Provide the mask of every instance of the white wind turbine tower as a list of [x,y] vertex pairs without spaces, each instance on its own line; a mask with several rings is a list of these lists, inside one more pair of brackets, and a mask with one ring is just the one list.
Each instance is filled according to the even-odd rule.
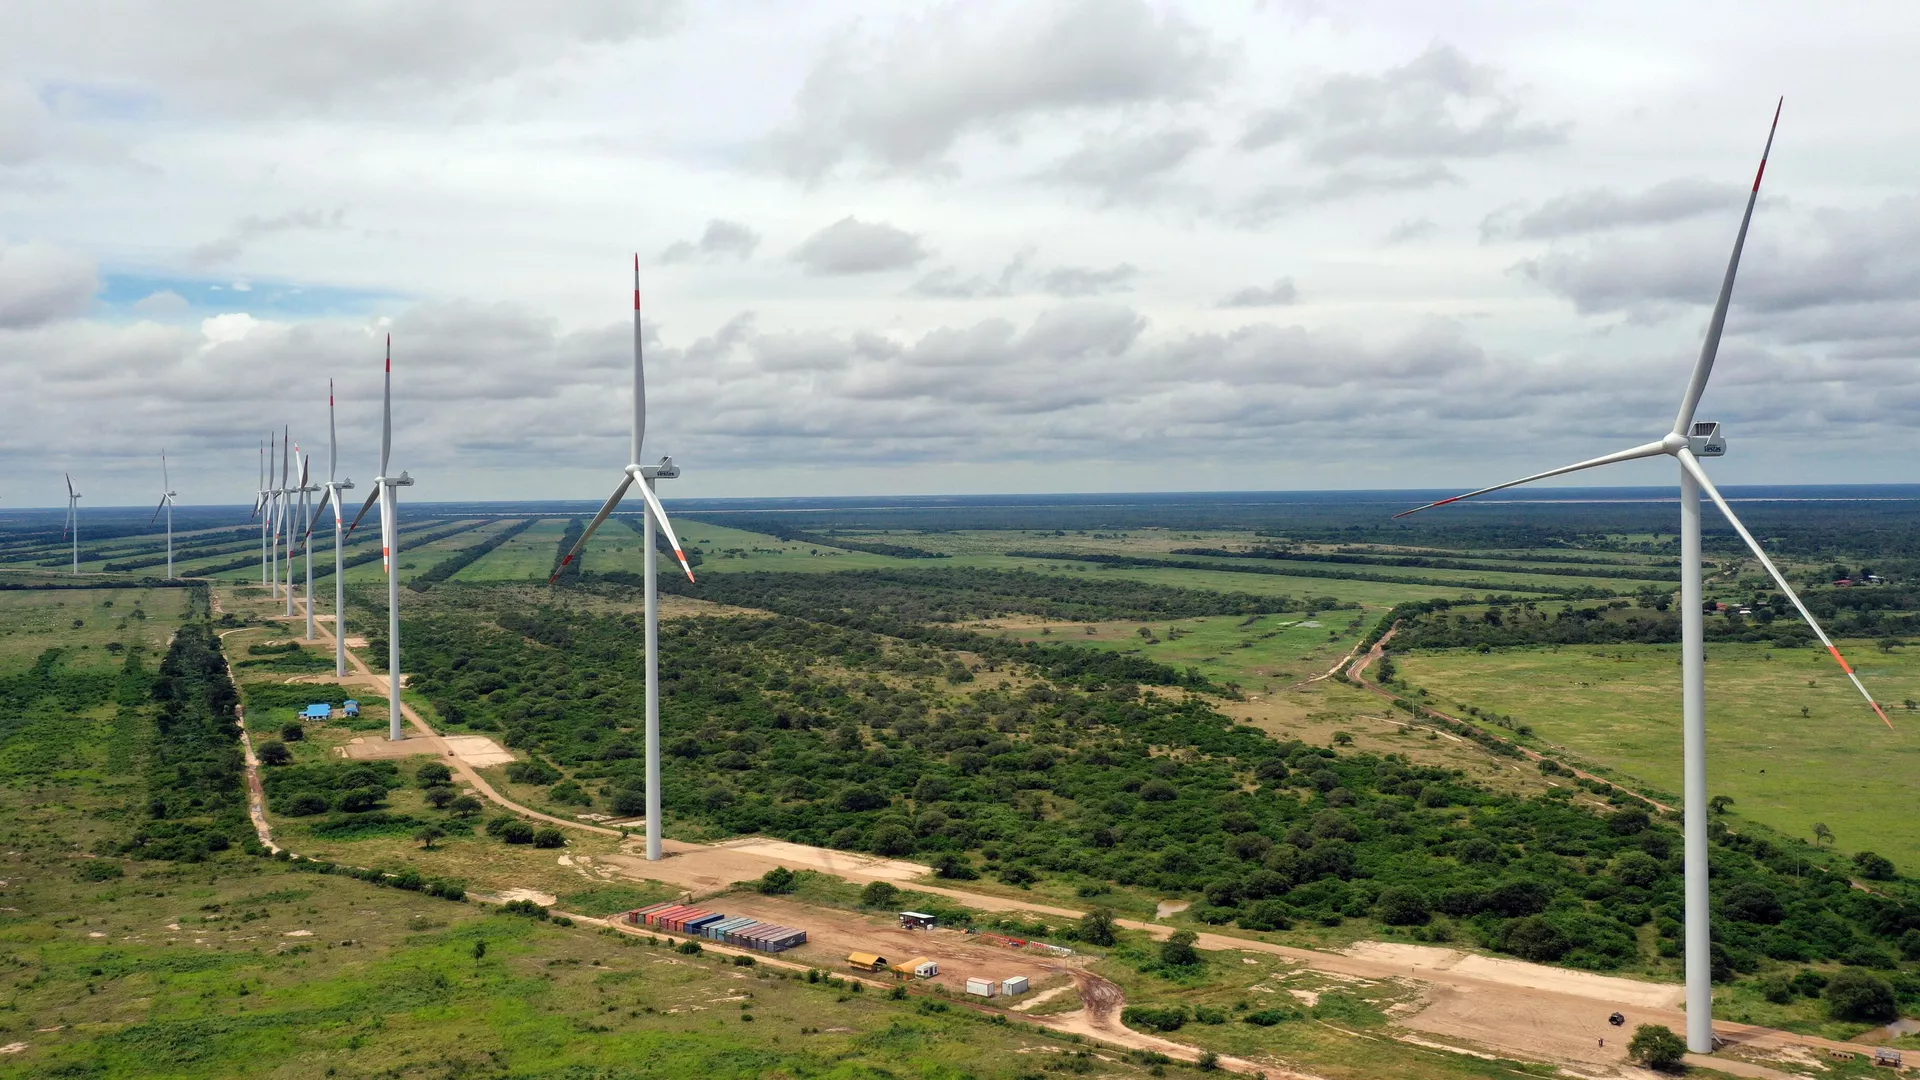
[[163,475],[163,494],[149,525],[159,518],[162,509],[166,512],[167,522],[167,580],[174,579],[173,562],[172,510],[177,493],[171,490],[164,449],[162,453]]
[[351,532],[377,500],[380,504],[383,560],[388,582],[389,616],[389,677],[390,741],[405,739],[401,703],[401,657],[398,606],[399,594],[397,570],[397,488],[415,483],[404,470],[398,477],[389,475],[392,426],[391,419],[391,334],[387,338],[386,370],[383,403],[383,424],[380,474],[373,481],[374,489],[347,531]]
[[300,496],[300,516],[293,521],[294,530],[299,533],[304,518],[304,534],[300,537],[304,560],[304,581],[306,626],[304,640],[311,641],[315,635],[314,624],[315,620],[312,602],[312,556],[310,539],[315,515],[310,498],[312,493],[322,489],[310,482],[310,454],[300,454],[300,486],[297,490]]
[[69,500],[66,532],[70,533],[72,541],[72,574],[78,576],[78,543],[77,502],[83,496],[74,490],[70,474],[64,474],[69,493]]
[[[323,515],[331,502],[334,510],[335,600],[336,677],[344,677],[347,673],[345,654],[343,537],[344,511],[339,492],[355,487],[350,478],[338,481],[334,479],[337,469],[337,436],[334,418],[333,382],[329,379],[329,423],[330,445],[329,478],[320,488],[324,493],[315,512],[315,517]],[[313,521],[309,518],[306,543],[310,546]],[[311,638],[311,596],[309,587],[309,638]]]
[[284,555],[285,565],[284,579],[286,604],[285,615],[289,618],[294,617],[293,562],[293,534],[295,515],[295,499],[298,489],[289,486],[289,477],[293,455],[288,438],[287,429],[283,428],[282,475],[280,496],[279,531],[276,540],[277,549]]
[[[644,554],[645,663],[645,775],[647,859],[657,862],[662,856],[661,783],[658,666],[658,603],[655,534],[656,520],[691,582],[695,578],[653,487],[655,480],[680,476],[670,457],[663,457],[657,466],[640,466],[646,419],[645,381],[642,359],[642,332],[638,258],[635,254],[633,412],[630,458],[622,481],[560,564],[562,568],[570,564],[638,478],[645,503]],[[549,584],[560,576],[557,570]]]
[[269,517],[265,512],[269,495],[268,483],[269,469],[267,458],[268,451],[266,441],[262,440],[260,448],[259,488],[256,493],[253,516],[258,517],[261,523],[261,564],[262,584],[268,584],[268,539]]
[[1712,369],[1726,318],[1739,261],[1779,117],[1778,106],[1701,350],[1671,429],[1657,441],[1436,502],[1401,513],[1397,517],[1543,479],[1624,461],[1667,455],[1677,459],[1680,474],[1683,689],[1685,954],[1687,1045],[1695,1053],[1713,1052],[1708,851],[1703,607],[1701,569],[1701,491],[1711,499],[1883,721],[1892,723],[1762,548],[1711,481],[1697,458],[1723,456],[1726,446],[1718,423],[1693,419]]
[[[282,478],[277,486],[271,487],[266,492],[266,520],[268,540],[267,552],[269,595],[270,600],[278,597],[280,590],[280,547],[282,500],[285,484],[284,452],[280,453]],[[269,436],[268,484],[274,484],[273,474],[276,451]]]

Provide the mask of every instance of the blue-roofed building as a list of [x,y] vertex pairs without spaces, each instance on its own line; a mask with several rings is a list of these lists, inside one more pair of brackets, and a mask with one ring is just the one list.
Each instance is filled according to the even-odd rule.
[[302,715],[302,719],[310,721],[330,719],[332,712],[331,703],[316,703],[308,705]]
[[360,705],[358,701],[353,699],[349,699],[344,702],[343,712],[346,717],[356,717],[360,716]]

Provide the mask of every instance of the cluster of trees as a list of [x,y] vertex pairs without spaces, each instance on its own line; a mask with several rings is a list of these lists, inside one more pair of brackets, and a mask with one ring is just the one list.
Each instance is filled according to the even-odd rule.
[[[1007,552],[1009,556],[1054,561],[1076,561],[1111,567],[1204,570],[1213,572],[1391,583],[1481,589],[1514,586],[1480,579],[1448,579],[1356,570],[1342,570],[1312,566],[1268,566],[1129,555],[1060,551],[1019,550]],[[1575,599],[1604,596],[1608,594],[1589,585],[1564,589],[1528,588],[1533,592],[1557,598]],[[1238,558],[1238,554],[1221,551],[1222,555]],[[1338,606],[1359,606],[1349,603]]]
[[[198,861],[240,842],[252,840],[244,793],[244,766],[236,720],[238,694],[228,675],[219,639],[205,619],[195,619],[179,628],[150,688],[154,717],[154,736],[149,747],[146,775],[149,798],[147,819],[119,849],[134,858]],[[127,664],[136,663],[135,654],[129,653]]]
[[[1307,552],[1271,547],[1258,547],[1237,551],[1220,548],[1191,547],[1172,549],[1171,554],[1213,557],[1476,571],[1493,571],[1542,575],[1679,581],[1678,570],[1659,569],[1641,564],[1604,563],[1599,565],[1563,557],[1551,561],[1576,565],[1556,566],[1527,565],[1496,557],[1464,558],[1460,552],[1447,557],[1424,554],[1410,555],[1352,552]],[[1528,555],[1528,563],[1536,561]]]
[[946,553],[885,541],[840,535],[836,530],[824,534],[798,529],[778,519],[750,517],[743,519],[730,518],[727,522],[710,523],[767,534],[783,541],[810,544],[906,559],[926,559],[949,558]]
[[[1481,789],[1458,774],[1388,757],[1278,742],[1214,711],[1198,698],[1145,693],[1127,684],[1092,692],[1056,684],[943,697],[884,678],[891,658],[916,647],[795,619],[679,619],[662,628],[663,734],[671,757],[661,798],[675,820],[701,823],[715,835],[753,832],[845,849],[921,857],[955,879],[984,874],[1018,885],[1049,877],[1116,882],[1201,897],[1192,915],[1259,931],[1369,917],[1429,938],[1462,935],[1525,958],[1607,970],[1651,961],[1638,944],[1644,926],[1661,954],[1678,955],[1681,901],[1678,832],[1630,806],[1599,814],[1561,799],[1526,799]],[[515,614],[513,632],[427,618],[413,631],[420,686],[444,714],[494,729],[543,760],[539,777],[562,776],[614,803],[641,799],[639,633],[630,617],[546,611]],[[1810,853],[1722,832],[1715,853],[1719,914],[1715,957],[1725,978],[1775,962],[1829,960],[1888,967],[1920,923],[1905,881],[1865,894]]]
[[[1529,599],[1498,598],[1484,606],[1463,610],[1446,598],[1400,604],[1387,619],[1400,625],[1393,642],[1397,648],[1489,648],[1534,645],[1624,644],[1672,644],[1680,640],[1680,617],[1665,594],[1648,593],[1631,602],[1623,599],[1581,607],[1563,604],[1556,607]],[[1803,647],[1813,640],[1812,631],[1792,613],[1783,596],[1769,595],[1758,599],[1753,616],[1717,615],[1706,620],[1705,629],[1708,640],[1766,642],[1782,648]],[[1859,619],[1838,618],[1825,621],[1830,632],[1843,635],[1866,631]]]

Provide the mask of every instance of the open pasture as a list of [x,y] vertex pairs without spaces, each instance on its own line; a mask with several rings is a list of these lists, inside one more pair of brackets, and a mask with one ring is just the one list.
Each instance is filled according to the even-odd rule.
[[[1868,640],[1840,643],[1867,685],[1895,719],[1891,732],[1875,717],[1822,648],[1776,650],[1761,644],[1709,643],[1707,673],[1709,789],[1734,798],[1733,813],[1805,839],[1816,821],[1831,828],[1842,851],[1878,851],[1909,872],[1920,867],[1920,834],[1912,826],[1911,808],[1920,796],[1920,718],[1903,703],[1920,697],[1920,655],[1901,649],[1883,654]],[[1677,645],[1519,647],[1482,654],[1466,650],[1420,651],[1394,655],[1402,679],[1431,693],[1433,704],[1446,711],[1465,704],[1503,714],[1532,727],[1536,737],[1671,794],[1681,789],[1680,654]]]

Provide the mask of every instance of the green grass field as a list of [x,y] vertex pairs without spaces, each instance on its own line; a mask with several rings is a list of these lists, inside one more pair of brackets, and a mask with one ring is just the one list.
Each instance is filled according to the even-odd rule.
[[120,658],[106,646],[143,644],[156,652],[161,651],[186,610],[187,590],[174,588],[37,591],[0,591],[0,675],[28,668],[43,651],[55,643],[69,651],[67,664],[76,669],[119,667]]
[[[1372,622],[1362,612],[1338,609],[1307,618],[1302,612],[1249,618],[1233,616],[1197,618],[1147,623],[1136,622],[1008,624],[1006,631],[1023,640],[1073,644],[1100,649],[1128,652],[1180,668],[1195,667],[1217,683],[1232,682],[1257,691],[1321,673],[1348,651]],[[1151,642],[1140,634],[1142,628],[1154,633]]]
[[558,556],[558,543],[567,526],[567,518],[541,519],[527,530],[463,569],[450,580],[464,582],[546,579],[552,572],[553,565]]
[[[1759,644],[1710,644],[1707,670],[1709,789],[1734,798],[1733,814],[1806,839],[1814,822],[1829,825],[1843,851],[1877,850],[1908,872],[1920,867],[1920,832],[1912,828],[1911,808],[1920,796],[1920,718],[1900,704],[1920,695],[1920,654],[1902,650],[1883,655],[1869,641],[1841,642],[1864,682],[1888,708],[1897,728],[1891,732],[1877,719],[1823,649],[1776,650]],[[1680,653],[1676,645],[1506,649],[1483,655],[1461,649],[1395,655],[1402,679],[1430,691],[1438,708],[1469,704],[1509,715],[1532,727],[1537,737],[1671,794],[1681,789]]]

